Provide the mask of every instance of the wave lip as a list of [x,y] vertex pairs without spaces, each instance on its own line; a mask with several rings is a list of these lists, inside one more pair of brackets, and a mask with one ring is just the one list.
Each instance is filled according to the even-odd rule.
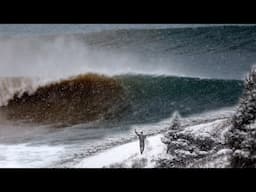
[[23,77],[6,77],[4,78],[0,78],[0,106],[2,106],[7,105],[9,100],[14,97],[15,93],[16,95],[20,95],[24,92],[32,93],[36,86],[36,83],[38,79],[34,79]]

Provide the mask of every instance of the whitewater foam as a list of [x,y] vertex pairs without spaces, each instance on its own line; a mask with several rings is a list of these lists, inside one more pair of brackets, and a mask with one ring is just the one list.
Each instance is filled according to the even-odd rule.
[[0,145],[0,167],[3,168],[37,168],[48,167],[52,163],[55,161],[59,160],[61,155],[65,152],[65,148],[62,146],[49,146],[45,145],[35,146],[31,146],[28,144],[19,144],[15,145]]

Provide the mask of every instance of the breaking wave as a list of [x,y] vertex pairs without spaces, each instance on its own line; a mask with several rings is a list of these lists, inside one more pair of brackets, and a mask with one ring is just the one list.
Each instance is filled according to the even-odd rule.
[[[221,80],[166,76],[138,75],[122,75],[109,77],[97,74],[84,74],[60,80],[35,87],[32,81],[23,78],[10,80],[2,80],[0,87],[2,93],[7,93],[10,98],[5,100],[0,109],[1,114],[8,120],[21,120],[29,122],[46,123],[74,124],[95,121],[100,121],[112,123],[136,123],[155,122],[168,117],[173,111],[178,110],[183,116],[235,105],[242,92],[243,84],[240,80]],[[13,91],[7,91],[7,86],[6,82],[13,82],[8,84],[8,88]]]
[[[32,92],[28,91],[22,92],[23,93],[18,92],[9,100],[7,105],[2,107],[2,110],[8,119],[14,120],[15,119],[19,119],[36,122],[51,123],[76,123],[97,120],[111,114],[110,109],[117,107],[118,104],[122,103],[122,87],[116,80],[101,75],[91,74],[84,75],[80,75],[63,80],[60,80],[56,82],[49,83],[43,86],[40,86]],[[22,83],[23,79],[21,79]]]
[[3,106],[8,104],[8,100],[9,100],[14,97],[15,94],[20,96],[23,92],[31,93],[35,90],[38,85],[37,85],[36,81],[38,80],[24,77],[4,77],[6,78],[1,77],[0,80],[0,106]]

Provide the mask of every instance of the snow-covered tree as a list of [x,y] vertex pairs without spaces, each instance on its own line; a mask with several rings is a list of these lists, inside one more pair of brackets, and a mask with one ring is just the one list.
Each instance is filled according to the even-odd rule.
[[175,111],[172,117],[171,125],[169,126],[169,130],[179,130],[181,128],[181,124],[180,119],[181,119],[180,115],[178,111]]
[[245,81],[244,87],[244,91],[239,103],[238,107],[233,116],[231,120],[232,127],[230,131],[227,135],[227,141],[228,145],[232,148],[233,154],[231,160],[231,167],[256,167],[256,128],[253,124],[256,119],[256,68],[253,67],[247,77]]
[[235,129],[242,129],[246,127],[248,125],[254,122],[256,118],[256,69],[254,66],[251,71],[248,75],[245,81],[244,88],[245,86],[243,95],[240,100],[239,106],[238,106],[237,110],[232,119],[232,124]]
[[181,119],[180,115],[176,110],[172,116],[171,122],[170,126],[169,126],[167,131],[161,139],[162,143],[166,144],[167,146],[167,154],[169,150],[170,145],[169,147],[169,143],[170,144],[172,140],[176,139],[176,135],[175,133],[181,129],[181,124],[180,119]]

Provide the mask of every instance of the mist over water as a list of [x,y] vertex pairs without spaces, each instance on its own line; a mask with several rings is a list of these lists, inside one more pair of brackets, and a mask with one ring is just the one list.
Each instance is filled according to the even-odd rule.
[[[135,73],[157,75],[165,75],[188,76],[206,78],[235,79],[242,79],[252,64],[255,64],[256,57],[255,46],[256,35],[254,26],[236,26],[188,25],[187,28],[183,25],[144,25],[140,26],[132,25],[109,25],[105,26],[97,25],[93,26],[59,25],[49,27],[40,25],[38,26],[25,26],[21,27],[13,26],[4,27],[5,31],[17,28],[14,35],[4,36],[0,37],[0,76],[5,77],[21,76],[30,77],[43,77],[44,81],[49,81],[90,72],[112,75]],[[40,29],[45,29],[41,30],[44,35],[34,36],[39,33]],[[17,36],[24,33],[26,36]],[[65,29],[61,34],[61,29]]]
[[112,75],[128,73],[153,73],[153,68],[145,68],[139,58],[127,53],[119,53],[116,51],[111,51],[99,49],[93,49],[89,47],[83,42],[71,37],[57,37],[52,40],[44,39],[15,39],[12,38],[8,39],[0,39],[0,59],[1,57],[0,66],[0,75],[8,77],[41,77],[52,80],[89,72],[100,73],[108,75]]

